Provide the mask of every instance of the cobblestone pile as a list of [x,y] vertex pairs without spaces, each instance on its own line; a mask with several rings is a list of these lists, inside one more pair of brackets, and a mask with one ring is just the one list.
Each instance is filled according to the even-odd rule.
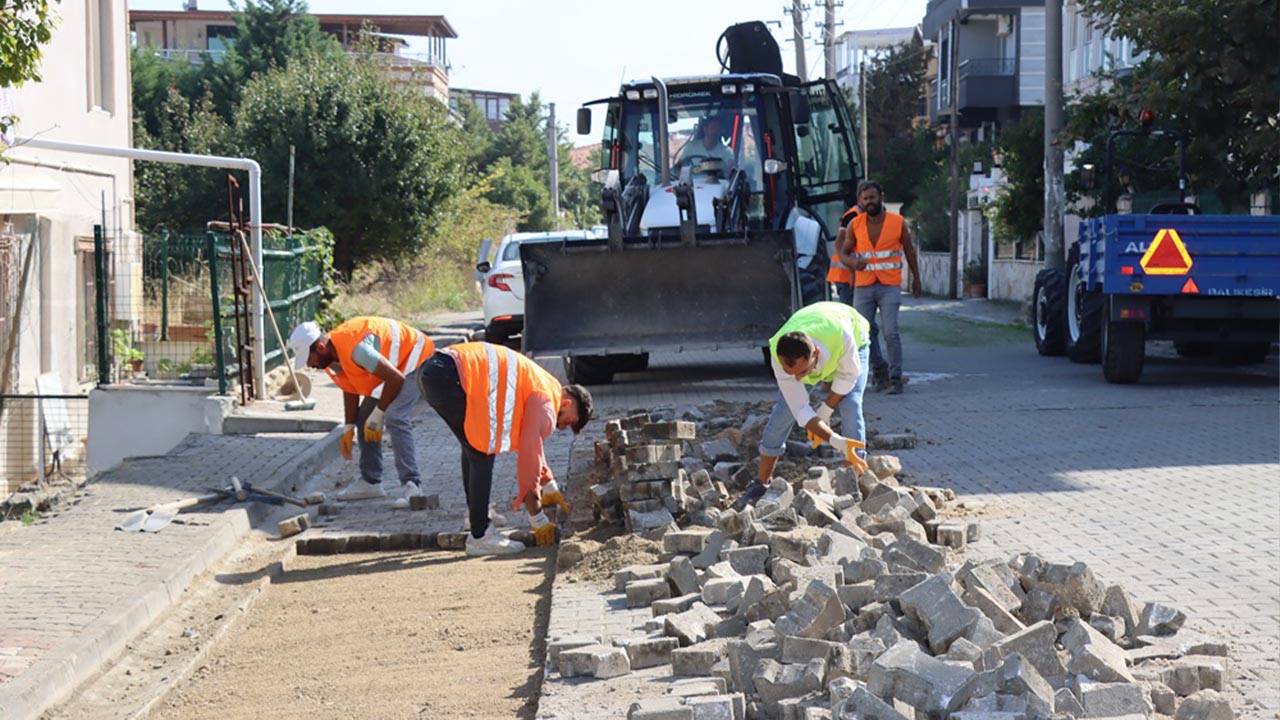
[[[683,454],[696,440],[693,422],[651,422],[644,414],[610,422],[596,452],[598,481],[592,488],[600,514],[663,546],[657,563],[623,568],[614,574],[614,587],[629,608],[649,607],[653,613],[643,635],[626,637],[577,636],[554,638],[549,645],[550,666],[566,677],[610,678],[668,664],[677,680],[664,695],[643,699],[630,708],[631,720],[725,718],[1030,720],[1034,718],[1099,718],[1172,716],[1180,720],[1225,720],[1234,716],[1221,692],[1229,672],[1226,646],[1181,630],[1185,615],[1157,602],[1138,603],[1122,586],[1102,583],[1084,563],[1054,564],[1028,553],[1003,561],[965,559],[964,547],[980,535],[976,523],[945,519],[952,492],[899,484],[900,463],[892,455],[871,456],[871,470],[858,477],[851,468],[812,467],[800,483],[776,478],[752,508],[732,509],[729,490],[745,483],[744,470],[702,445],[696,458]],[[560,553],[578,552],[571,542]]]

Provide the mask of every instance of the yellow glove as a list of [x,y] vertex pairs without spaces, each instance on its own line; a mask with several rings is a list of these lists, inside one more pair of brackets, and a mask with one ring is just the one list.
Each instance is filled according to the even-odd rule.
[[538,514],[529,516],[529,521],[532,528],[537,546],[546,546],[556,544],[555,534],[556,526],[550,522],[545,513],[540,511]]
[[369,443],[374,443],[381,442],[385,423],[385,412],[376,406],[364,423],[364,440]]
[[545,508],[552,505],[559,506],[565,517],[570,516],[570,509],[564,496],[555,480],[551,480],[542,486],[541,507]]
[[[820,402],[815,411],[815,415],[824,423],[830,426],[830,421],[835,409],[828,405],[824,402]],[[813,448],[817,448],[822,444],[823,440],[816,434],[808,430],[808,438]]]
[[841,452],[848,463],[860,474],[869,470],[867,463],[855,452],[859,449],[864,449],[865,445],[863,442],[849,438],[845,438],[833,432],[828,441],[837,451]]
[[352,460],[353,455],[354,437],[356,426],[353,424],[346,424],[345,428],[339,444],[341,456],[348,461]]

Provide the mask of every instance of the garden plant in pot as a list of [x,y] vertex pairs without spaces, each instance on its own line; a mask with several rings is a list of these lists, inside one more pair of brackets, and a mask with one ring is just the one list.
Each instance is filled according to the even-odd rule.
[[128,331],[122,328],[118,328],[111,331],[112,346],[113,354],[121,375],[126,375],[125,368],[129,368],[131,375],[142,374],[145,355],[142,351],[133,346]]
[[972,260],[965,268],[963,275],[964,297],[969,298],[981,298],[986,297],[986,270],[980,260]]

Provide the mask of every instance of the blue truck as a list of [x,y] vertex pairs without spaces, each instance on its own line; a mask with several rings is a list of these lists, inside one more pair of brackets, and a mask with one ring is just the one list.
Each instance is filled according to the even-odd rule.
[[[1066,355],[1076,363],[1100,362],[1106,381],[1125,384],[1137,382],[1142,375],[1147,339],[1171,340],[1180,356],[1214,355],[1220,362],[1238,364],[1261,362],[1267,357],[1280,329],[1280,215],[1201,215],[1194,204],[1177,202],[1154,205],[1147,214],[1111,214],[1081,221],[1077,242],[1068,251],[1064,270],[1042,269],[1036,279],[1034,336],[1041,355]],[[1108,142],[1108,167],[1111,145],[1118,132]]]

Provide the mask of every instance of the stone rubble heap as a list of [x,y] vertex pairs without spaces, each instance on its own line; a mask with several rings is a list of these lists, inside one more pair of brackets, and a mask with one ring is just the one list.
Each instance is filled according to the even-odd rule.
[[872,457],[872,471],[857,477],[851,468],[813,467],[799,489],[777,478],[756,505],[738,512],[729,508],[729,480],[683,464],[679,442],[694,439],[692,422],[649,423],[644,415],[608,423],[608,442],[597,446],[597,462],[608,462],[609,480],[592,487],[600,510],[663,545],[662,563],[623,568],[613,578],[628,607],[652,608],[644,636],[626,637],[571,636],[554,639],[547,648],[550,665],[565,677],[609,678],[668,664],[677,680],[666,695],[641,700],[630,707],[629,720],[781,718],[852,720],[1033,720],[1041,718],[1148,718],[1157,713],[1181,720],[1228,720],[1234,715],[1222,691],[1229,671],[1226,646],[1180,631],[1186,616],[1160,603],[1137,603],[1122,586],[1101,583],[1084,563],[1053,564],[1027,553],[1005,562],[964,560],[959,550],[977,538],[977,524],[942,520],[938,512],[955,497],[948,491],[901,486],[895,479],[901,465],[891,456]]

